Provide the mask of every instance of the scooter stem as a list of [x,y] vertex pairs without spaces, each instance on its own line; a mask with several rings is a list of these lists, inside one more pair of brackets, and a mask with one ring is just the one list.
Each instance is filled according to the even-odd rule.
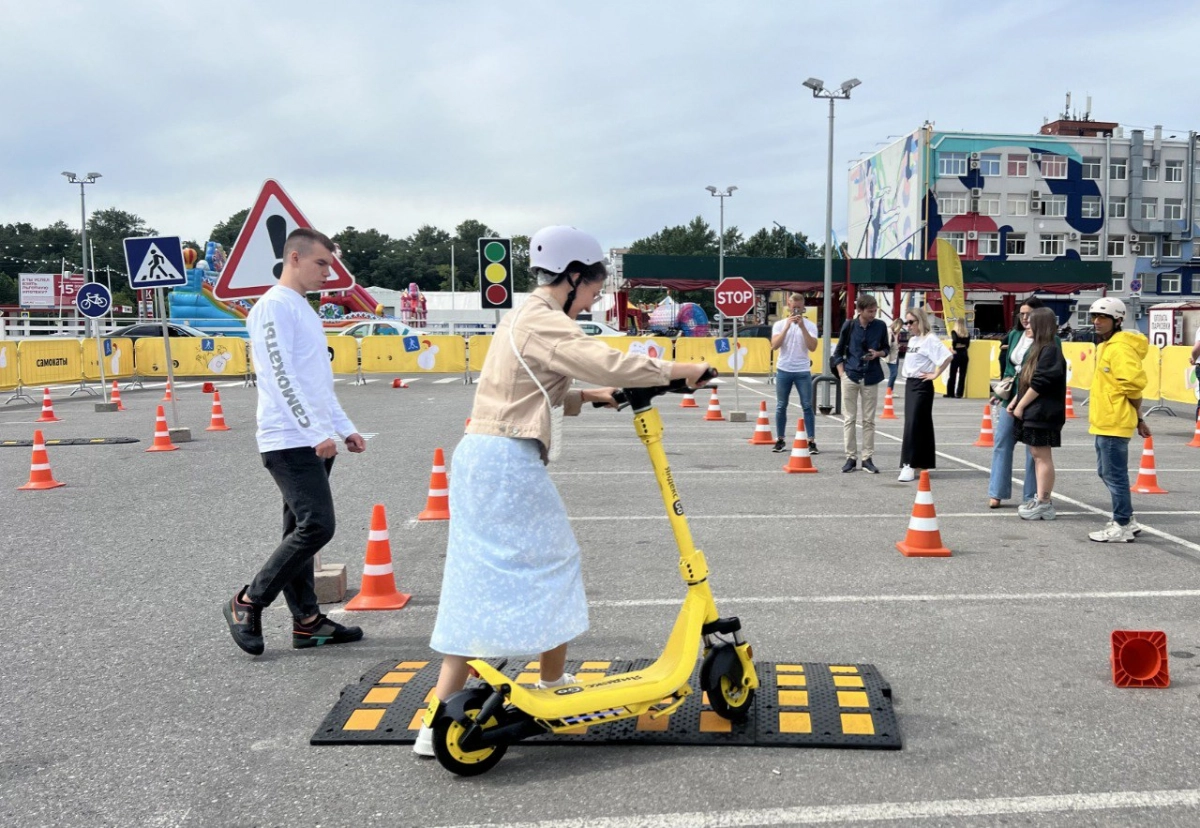
[[634,424],[638,437],[646,447],[651,461],[671,526],[677,542],[681,560],[691,557],[696,550],[692,536],[684,515],[684,509],[679,496],[662,443],[663,425],[658,411],[653,406],[634,414]]

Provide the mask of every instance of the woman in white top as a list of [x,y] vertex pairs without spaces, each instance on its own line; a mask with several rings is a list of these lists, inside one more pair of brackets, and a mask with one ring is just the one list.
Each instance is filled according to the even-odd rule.
[[902,482],[914,481],[917,470],[936,468],[936,451],[932,412],[934,394],[933,383],[948,367],[954,355],[939,338],[931,333],[931,322],[927,308],[920,307],[907,311],[904,324],[910,334],[902,373],[906,379],[905,394],[905,420],[901,456],[902,468],[898,479]]

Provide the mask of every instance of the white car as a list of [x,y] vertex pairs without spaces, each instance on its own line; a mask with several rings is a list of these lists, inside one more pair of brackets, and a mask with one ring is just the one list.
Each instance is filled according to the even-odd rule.
[[616,329],[604,323],[593,320],[576,319],[577,323],[585,333],[591,336],[604,336],[623,337],[628,335],[624,332]]
[[412,328],[398,322],[386,322],[365,321],[352,325],[338,332],[342,336],[351,336],[361,340],[365,336],[391,335],[406,336],[420,336],[425,335],[425,331]]

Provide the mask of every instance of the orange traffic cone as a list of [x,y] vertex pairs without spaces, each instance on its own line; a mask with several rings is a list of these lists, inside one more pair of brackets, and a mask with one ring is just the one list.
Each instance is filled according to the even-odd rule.
[[1073,407],[1073,399],[1071,389],[1068,385],[1066,389],[1065,404],[1065,419],[1076,419],[1077,417]]
[[210,425],[205,431],[227,431],[231,429],[226,425],[223,414],[223,410],[219,390],[214,390],[213,395],[212,409]]
[[147,452],[158,452],[173,451],[178,449],[171,440],[163,406],[158,404],[156,415],[156,428],[152,446],[145,451]]
[[202,386],[202,393],[214,393],[216,389],[213,382],[205,382]]
[[713,388],[711,394],[709,404],[705,415],[703,419],[706,421],[724,421],[725,419],[721,410],[719,402],[717,389]]
[[886,389],[884,407],[880,419],[889,420],[893,420],[897,419],[894,408],[893,399],[893,388]]
[[1153,438],[1146,436],[1137,481],[1129,488],[1133,492],[1147,494],[1167,494],[1167,490],[1160,488],[1158,484],[1154,456]]
[[405,380],[401,378],[394,379],[392,384],[392,388],[404,389],[409,387]]
[[126,410],[121,399],[119,387],[119,384],[115,379],[112,384],[111,401],[117,405],[117,410],[122,411]]
[[448,495],[448,487],[443,450],[438,447],[435,451],[426,508],[418,516],[418,520],[424,521],[431,520],[448,520],[450,517]]
[[161,402],[173,402],[173,390],[172,383],[168,381],[165,387],[164,397],[162,398]]
[[696,402],[694,393],[690,391],[683,395],[679,408],[696,408],[699,406]]
[[994,447],[993,430],[993,424],[990,404],[985,404],[981,427],[981,431],[978,439],[972,444],[977,447]]
[[406,605],[412,595],[397,592],[395,580],[386,515],[384,505],[376,504],[373,508],[363,571],[362,585],[359,593],[344,606],[346,610],[355,611],[400,609]]
[[805,421],[802,415],[798,423],[792,451],[787,464],[783,468],[786,473],[814,473],[818,471],[813,465],[807,439]]
[[1112,673],[1114,685],[1118,687],[1149,687],[1162,688],[1170,685],[1166,634],[1162,631],[1148,631],[1114,630],[1110,635]]
[[943,546],[938,527],[928,471],[922,469],[910,522],[905,540],[896,544],[899,551],[906,557],[948,557],[952,555],[951,551]]
[[49,387],[44,388],[43,404],[40,417],[36,422],[40,423],[59,422],[61,418],[56,417],[54,412]]
[[754,433],[748,442],[753,445],[773,445],[774,441],[770,424],[767,413],[766,400],[760,401],[760,407]]
[[1200,416],[1198,416],[1192,441],[1186,445],[1189,447],[1200,447]]
[[33,440],[30,478],[27,484],[20,486],[17,490],[37,490],[50,489],[64,486],[65,484],[54,479],[49,462],[42,430],[35,430]]

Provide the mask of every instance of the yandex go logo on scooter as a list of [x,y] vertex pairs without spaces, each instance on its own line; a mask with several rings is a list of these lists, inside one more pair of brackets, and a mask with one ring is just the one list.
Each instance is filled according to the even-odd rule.
[[740,277],[730,277],[722,280],[715,289],[715,307],[728,318],[741,318],[755,306],[755,296],[753,288],[748,281]]

